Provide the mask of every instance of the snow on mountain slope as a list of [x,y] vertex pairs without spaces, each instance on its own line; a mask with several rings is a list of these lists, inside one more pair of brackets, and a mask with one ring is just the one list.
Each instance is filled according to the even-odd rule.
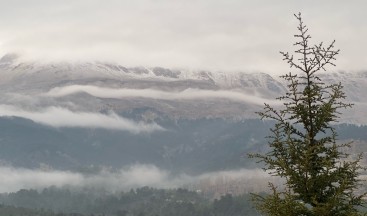
[[130,80],[161,81],[167,82],[184,81],[191,81],[199,83],[205,83],[215,88],[233,89],[237,88],[242,89],[250,88],[266,89],[280,93],[285,90],[283,86],[269,75],[264,73],[255,73],[251,74],[241,73],[233,73],[184,70],[170,69],[159,67],[150,68],[138,67],[127,68],[121,65],[101,62],[85,63],[63,63],[45,64],[34,62],[20,62],[16,55],[7,55],[0,59],[0,71],[1,73],[0,84],[6,84],[7,82],[22,81],[26,80],[28,83],[47,82],[58,82],[70,80],[105,79],[111,79],[119,81]]
[[[264,101],[272,103],[274,98],[284,94],[286,83],[278,77],[263,73],[219,72],[171,69],[159,67],[148,68],[144,67],[125,67],[121,65],[102,62],[53,63],[23,62],[17,55],[6,55],[0,59],[0,88],[2,95],[0,102],[6,105],[19,106],[34,110],[38,107],[46,107],[59,106],[74,110],[100,112],[107,109],[119,113],[131,113],[143,109],[150,112],[163,114],[176,118],[197,118],[208,117],[241,118],[256,118],[254,112],[260,110]],[[349,101],[356,104],[352,112],[347,111],[344,117],[345,121],[353,123],[366,124],[367,119],[361,118],[367,106],[367,72],[326,72],[319,75],[325,83],[333,83],[342,82]],[[62,97],[44,93],[67,88],[74,88],[72,94],[66,94]],[[101,95],[100,90],[114,92],[115,96]],[[117,92],[120,96],[116,96]]]

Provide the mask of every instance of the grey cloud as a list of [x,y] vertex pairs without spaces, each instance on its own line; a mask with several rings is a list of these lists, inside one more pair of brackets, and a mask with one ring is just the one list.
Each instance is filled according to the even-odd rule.
[[12,1],[0,1],[0,49],[2,53],[16,51],[21,52],[27,58],[33,58],[51,61],[60,60],[91,60],[116,61],[128,66],[140,66],[188,67],[215,70],[262,70],[267,72],[288,71],[287,65],[281,62],[278,50],[290,50],[297,24],[291,15],[299,11],[303,12],[306,23],[310,26],[310,31],[317,41],[337,39],[337,45],[343,52],[338,64],[340,69],[349,70],[365,69],[364,63],[367,58],[363,54],[367,46],[364,39],[367,35],[364,21],[366,17],[364,10],[367,2],[360,0],[351,2],[338,0],[314,1],[297,1],[285,0],[281,2],[270,1],[230,0],[226,1],[218,0],[181,1],[175,0],[150,0],[122,1],[112,0],[107,3],[98,0],[56,1],[39,0],[33,1],[16,0]]

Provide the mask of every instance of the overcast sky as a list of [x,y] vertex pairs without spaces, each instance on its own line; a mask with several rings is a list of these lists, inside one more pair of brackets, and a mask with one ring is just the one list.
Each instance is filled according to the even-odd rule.
[[280,51],[292,50],[291,44],[295,41],[292,36],[296,31],[297,23],[292,14],[302,12],[304,20],[309,27],[314,42],[324,41],[329,42],[336,38],[336,46],[342,50],[337,62],[337,70],[360,70],[367,69],[367,41],[367,2],[363,0],[346,1],[342,0],[305,1],[287,0],[278,1],[268,0],[139,0],[0,0],[0,54],[12,52],[20,53],[27,58],[49,60],[96,60],[117,62],[127,66],[159,66],[179,68],[221,70],[263,71],[271,73],[287,71],[287,65],[281,61]]

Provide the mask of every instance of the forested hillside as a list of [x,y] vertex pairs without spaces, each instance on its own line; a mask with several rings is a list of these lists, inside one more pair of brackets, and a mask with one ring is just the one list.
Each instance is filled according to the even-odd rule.
[[75,191],[68,189],[59,189],[55,187],[50,187],[39,192],[35,190],[21,190],[15,193],[1,194],[0,203],[4,203],[0,208],[0,215],[11,215],[15,216],[26,215],[32,216],[34,215],[45,216],[98,215],[121,216],[204,216],[212,215],[215,216],[239,216],[243,215],[254,216],[258,215],[251,205],[249,194],[244,194],[240,196],[233,196],[229,194],[223,196],[218,199],[211,200],[202,196],[196,192],[189,191],[185,189],[177,189],[167,190],[145,187],[127,192],[122,192],[110,194],[92,189],[86,189],[79,191]]

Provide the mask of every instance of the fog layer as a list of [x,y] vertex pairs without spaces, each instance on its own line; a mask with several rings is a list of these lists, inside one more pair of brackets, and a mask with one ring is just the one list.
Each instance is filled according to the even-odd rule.
[[278,102],[276,101],[263,98],[259,95],[248,94],[243,92],[230,91],[224,90],[209,90],[193,89],[189,88],[182,91],[170,92],[152,89],[130,89],[126,88],[120,89],[106,88],[88,85],[70,85],[72,86],[58,87],[54,88],[45,94],[45,96],[54,97],[61,97],[82,92],[87,93],[93,96],[101,98],[114,98],[118,99],[125,98],[147,98],[165,100],[191,100],[214,99],[227,99],[232,101],[245,103],[259,105],[263,105],[264,102],[274,104]]
[[108,114],[95,113],[89,112],[74,112],[64,108],[56,107],[49,107],[42,109],[39,111],[30,111],[26,110],[13,106],[4,105],[0,105],[0,116],[9,116],[20,117],[28,119],[38,123],[54,127],[73,127],[96,128],[100,128],[118,130],[127,131],[133,133],[139,133],[146,132],[150,133],[156,131],[160,131],[164,130],[162,127],[154,123],[149,123],[137,122],[121,117],[116,114],[112,112]]
[[202,181],[212,181],[218,179],[229,179],[239,181],[243,181],[245,187],[253,187],[250,184],[246,185],[246,182],[256,182],[257,185],[261,185],[269,180],[269,175],[260,169],[243,169],[227,171],[206,173],[196,176],[191,176],[184,174],[172,176],[168,171],[160,169],[153,165],[144,165],[138,164],[132,166],[121,168],[123,169],[113,171],[106,168],[100,170],[92,174],[84,174],[76,172],[55,170],[17,168],[6,166],[0,167],[0,192],[14,192],[20,189],[40,189],[51,186],[64,187],[62,186],[81,187],[87,187],[102,188],[111,191],[128,190],[132,188],[147,186],[161,188],[173,188],[197,184]]

